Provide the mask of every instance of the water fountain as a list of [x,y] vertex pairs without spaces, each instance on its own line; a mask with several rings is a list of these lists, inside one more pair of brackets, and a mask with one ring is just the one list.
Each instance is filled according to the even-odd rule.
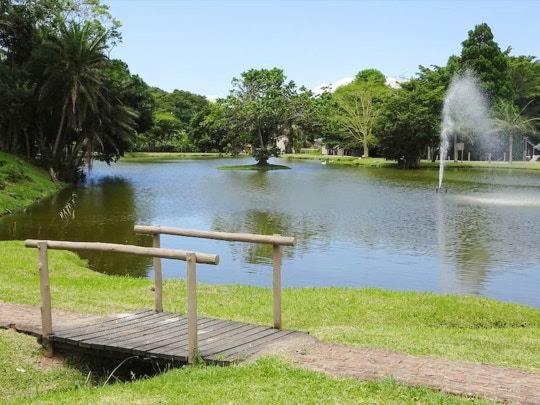
[[492,140],[490,136],[495,127],[489,113],[489,107],[487,99],[485,95],[482,91],[478,80],[471,71],[467,70],[462,73],[454,75],[446,94],[443,107],[442,117],[440,151],[440,163],[438,189],[440,189],[443,181],[445,161],[448,153],[450,138],[453,137],[454,143],[454,150],[456,149],[457,137],[466,138],[476,144],[489,144]]

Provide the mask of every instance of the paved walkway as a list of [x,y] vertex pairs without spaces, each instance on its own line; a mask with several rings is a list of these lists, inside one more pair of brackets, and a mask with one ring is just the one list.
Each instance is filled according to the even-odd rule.
[[[425,356],[414,356],[382,349],[358,348],[341,345],[328,345],[311,338],[298,340],[287,346],[275,345],[260,354],[283,354],[297,366],[339,377],[351,377],[363,380],[375,380],[391,377],[404,384],[430,387],[449,393],[468,396],[477,396],[503,402],[523,404],[540,404],[540,373],[531,373],[514,369],[468,362],[447,360]],[[41,328],[39,307],[25,305],[0,303],[0,328],[13,328],[21,332],[28,333],[38,336]],[[62,310],[53,310],[53,321],[56,326],[72,326],[96,317]]]

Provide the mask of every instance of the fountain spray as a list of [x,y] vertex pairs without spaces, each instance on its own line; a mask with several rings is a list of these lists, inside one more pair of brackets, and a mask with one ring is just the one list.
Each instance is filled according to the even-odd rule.
[[440,157],[439,178],[437,191],[441,190],[444,174],[444,169],[449,147],[450,137],[454,136],[454,148],[456,147],[457,135],[470,141],[479,147],[482,144],[488,144],[492,142],[489,136],[494,130],[495,126],[489,114],[489,106],[486,97],[481,88],[478,80],[470,70],[465,70],[463,73],[454,75],[445,96],[442,114],[442,118],[440,142]]

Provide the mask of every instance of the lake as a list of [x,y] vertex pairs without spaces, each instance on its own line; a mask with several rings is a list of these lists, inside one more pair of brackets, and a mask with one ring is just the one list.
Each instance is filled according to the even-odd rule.
[[[351,168],[320,164],[314,161],[286,161],[292,169],[266,172],[217,170],[222,165],[253,163],[250,159],[216,159],[198,160],[182,159],[173,161],[121,162],[110,167],[97,162],[84,185],[64,191],[21,212],[0,219],[0,239],[47,238],[151,245],[151,237],[132,233],[134,224],[154,224],[208,230],[290,235],[296,237],[296,246],[284,248],[283,283],[284,287],[301,286],[381,287],[392,289],[480,295],[540,307],[540,173],[526,170],[447,169],[445,183],[448,193],[434,193],[438,171],[431,169],[410,171],[382,168]],[[207,283],[234,283],[271,286],[271,247],[169,236],[162,236],[162,246],[220,254],[220,266],[198,266],[199,281]],[[84,253],[91,267],[100,272],[152,278],[151,259],[104,253]],[[164,277],[185,277],[185,263],[163,260]]]

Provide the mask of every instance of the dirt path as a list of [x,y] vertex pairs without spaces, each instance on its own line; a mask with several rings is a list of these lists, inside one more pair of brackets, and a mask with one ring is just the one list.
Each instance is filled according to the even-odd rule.
[[[515,369],[461,361],[446,360],[427,356],[415,356],[383,349],[360,348],[341,345],[331,345],[322,343],[314,339],[291,340],[286,347],[277,345],[259,354],[281,354],[300,367],[338,377],[351,377],[363,380],[375,380],[391,377],[404,384],[430,387],[449,393],[470,396],[477,396],[504,402],[524,404],[540,404],[540,374],[522,371]],[[41,330],[40,311],[39,307],[27,305],[0,303],[0,328],[11,328],[38,336]],[[53,326],[71,326],[96,317],[67,311],[53,310]]]

